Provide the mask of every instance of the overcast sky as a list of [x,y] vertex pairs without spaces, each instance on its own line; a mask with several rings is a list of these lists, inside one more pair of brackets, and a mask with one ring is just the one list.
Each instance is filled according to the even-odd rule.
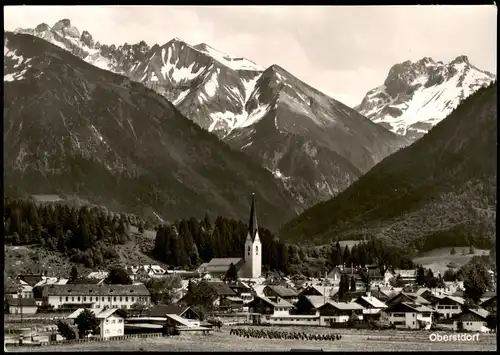
[[383,83],[391,66],[406,60],[418,60],[425,56],[447,62],[462,54],[467,55],[471,63],[480,68],[496,74],[497,29],[496,16],[496,7],[492,5],[476,6],[364,6],[349,7],[291,6],[156,6],[152,7],[78,6],[14,6],[4,7],[4,30],[13,30],[18,27],[32,28],[43,22],[52,26],[60,19],[67,18],[81,31],[88,30],[95,40],[105,44],[136,43],[144,39],[150,46],[156,43],[163,45],[175,36],[192,45],[204,42],[221,51],[238,56],[243,56],[265,67],[278,64],[302,80],[350,106],[358,105],[367,91]]

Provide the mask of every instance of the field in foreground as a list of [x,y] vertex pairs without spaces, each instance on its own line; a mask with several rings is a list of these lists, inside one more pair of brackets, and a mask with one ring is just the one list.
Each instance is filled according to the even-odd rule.
[[[489,255],[489,250],[476,249],[474,254],[468,254],[469,250],[469,247],[455,247],[456,253],[455,255],[450,255],[451,247],[446,247],[432,250],[424,253],[422,253],[412,260],[413,262],[427,268],[438,271],[443,275],[447,268],[447,265],[451,262],[453,262],[460,266],[465,265],[473,256],[484,255]],[[462,255],[465,253],[467,255]]]
[[[296,327],[273,327],[274,330],[291,331],[303,331],[309,333],[340,333],[344,337],[339,341],[312,341],[242,338],[228,333],[231,328],[227,327],[210,335],[183,335],[175,337],[143,339],[130,339],[117,342],[81,343],[67,345],[51,346],[40,348],[12,348],[8,350],[21,352],[32,351],[42,351],[46,352],[59,351],[209,351],[288,351],[292,349],[322,349],[326,351],[443,351],[447,350],[456,351],[495,351],[497,347],[495,335],[486,335],[480,334],[478,342],[433,342],[429,340],[430,332],[389,331],[345,330],[333,330],[326,328]],[[259,327],[258,329],[266,329],[266,327]]]

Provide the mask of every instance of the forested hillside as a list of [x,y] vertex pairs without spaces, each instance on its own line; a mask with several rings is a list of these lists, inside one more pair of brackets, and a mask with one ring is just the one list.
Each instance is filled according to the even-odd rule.
[[328,242],[335,237],[342,239],[359,239],[372,236],[385,239],[389,243],[406,247],[410,246],[421,251],[446,246],[466,246],[471,244],[479,248],[489,248],[495,236],[497,161],[497,86],[496,82],[488,87],[483,88],[462,102],[456,110],[433,128],[430,132],[417,142],[385,159],[342,193],[335,198],[312,207],[283,226],[279,237],[288,242],[314,241],[319,244]]

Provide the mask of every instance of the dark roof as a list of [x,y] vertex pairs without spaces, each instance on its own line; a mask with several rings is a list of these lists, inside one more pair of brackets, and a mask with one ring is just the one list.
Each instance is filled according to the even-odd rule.
[[8,304],[11,306],[30,306],[37,307],[37,305],[34,298],[12,298],[12,297],[8,299]]
[[485,305],[489,305],[492,304],[490,305],[496,304],[497,297],[496,295],[492,297],[490,297],[488,298],[481,303],[481,306]]
[[68,281],[67,285],[77,285],[82,284],[95,285],[102,281],[101,279],[93,279],[83,278],[79,278],[77,279]]
[[229,285],[222,282],[209,282],[209,283],[214,289],[216,293],[220,296],[233,296],[237,294],[229,287]]
[[283,297],[293,297],[298,296],[297,292],[296,292],[292,289],[279,285],[267,285],[266,288],[268,288],[275,292],[278,296]]
[[49,295],[65,296],[70,295],[89,295],[110,296],[114,295],[119,296],[150,296],[150,293],[144,284],[128,285],[111,285],[103,284],[99,285],[81,284],[66,284],[64,285],[52,285],[44,286],[44,291]]
[[149,313],[149,317],[165,317],[166,314],[175,314],[180,316],[188,307],[183,306],[176,304],[172,304],[168,305],[157,305],[152,308]]
[[26,274],[24,275],[22,274],[18,276],[18,279],[22,280],[27,283],[31,286],[33,286],[35,285],[43,279],[42,276],[43,275],[38,275]]
[[258,230],[257,217],[255,205],[255,195],[256,194],[252,193],[252,201],[250,214],[249,227],[249,233],[252,240],[253,241],[254,240]]

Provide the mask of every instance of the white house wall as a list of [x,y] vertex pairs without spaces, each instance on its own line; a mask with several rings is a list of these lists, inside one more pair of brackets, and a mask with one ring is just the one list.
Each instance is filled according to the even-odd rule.
[[[472,321],[468,320],[470,321],[463,321],[463,329],[468,331],[477,332],[489,332],[489,328],[485,325],[488,324],[484,321]],[[455,331],[458,330],[458,321],[454,321],[453,324],[453,328]]]
[[111,316],[101,321],[101,337],[105,338],[109,337],[118,336],[124,336],[124,319],[121,317],[115,315],[111,315]]

